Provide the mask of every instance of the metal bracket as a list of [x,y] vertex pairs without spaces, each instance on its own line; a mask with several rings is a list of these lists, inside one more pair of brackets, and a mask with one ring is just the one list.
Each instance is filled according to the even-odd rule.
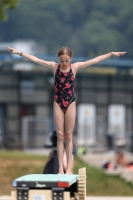
[[28,194],[29,188],[28,187],[22,188],[24,187],[17,187],[17,200],[28,200]]
[[64,188],[52,188],[52,200],[63,200],[64,198]]

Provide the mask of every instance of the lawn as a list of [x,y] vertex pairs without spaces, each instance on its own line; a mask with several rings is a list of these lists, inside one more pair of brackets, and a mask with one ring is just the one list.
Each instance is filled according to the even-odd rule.
[[[45,165],[47,158],[46,156],[29,154],[19,151],[0,151],[0,195],[10,195],[10,190],[14,190],[11,185],[12,181],[13,180],[21,176],[28,174],[41,174]],[[74,173],[78,175],[78,169],[84,167],[86,167],[87,173],[87,196],[132,196],[133,194],[133,186],[130,184],[121,179],[117,176],[109,176],[103,173],[102,168],[101,170],[96,168],[92,167],[89,166],[77,157],[75,157],[74,164]]]

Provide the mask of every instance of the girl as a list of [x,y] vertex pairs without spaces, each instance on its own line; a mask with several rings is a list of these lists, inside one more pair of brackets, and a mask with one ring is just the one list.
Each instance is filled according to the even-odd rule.
[[53,70],[54,75],[55,91],[53,107],[54,111],[54,121],[56,130],[58,135],[57,146],[59,165],[59,174],[63,174],[64,173],[63,168],[63,164],[64,142],[65,139],[66,143],[66,147],[67,163],[66,174],[70,174],[72,173],[71,164],[72,161],[73,139],[72,139],[75,122],[76,114],[76,107],[74,93],[74,82],[76,74],[78,70],[83,68],[88,67],[106,59],[110,58],[112,56],[118,56],[118,57],[123,55],[127,52],[112,52],[96,57],[93,59],[83,62],[78,62],[71,64],[72,56],[72,50],[67,47],[62,47],[62,48],[58,50],[58,55],[59,63],[56,63],[52,61],[48,61],[40,59],[32,55],[30,55],[12,48],[8,47],[6,47],[9,52],[22,56],[27,59],[44,66],[48,67]]

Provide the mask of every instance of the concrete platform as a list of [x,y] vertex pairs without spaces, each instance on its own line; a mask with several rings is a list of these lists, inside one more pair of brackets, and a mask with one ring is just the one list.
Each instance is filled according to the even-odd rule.
[[[101,197],[97,196],[99,197],[89,196],[85,198],[87,199],[85,200],[133,200],[133,196],[131,197],[107,197],[103,196],[105,197],[99,196]],[[9,196],[0,196],[0,200],[11,200],[11,197]]]

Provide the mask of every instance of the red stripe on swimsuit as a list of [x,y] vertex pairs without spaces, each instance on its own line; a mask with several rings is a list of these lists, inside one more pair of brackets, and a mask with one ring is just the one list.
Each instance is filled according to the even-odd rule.
[[68,72],[64,73],[60,71],[60,65],[59,65],[56,71],[54,81],[55,85],[55,89],[54,100],[60,107],[64,113],[65,113],[70,104],[75,101],[74,92],[74,81],[75,79],[71,68],[70,66],[70,70]]

